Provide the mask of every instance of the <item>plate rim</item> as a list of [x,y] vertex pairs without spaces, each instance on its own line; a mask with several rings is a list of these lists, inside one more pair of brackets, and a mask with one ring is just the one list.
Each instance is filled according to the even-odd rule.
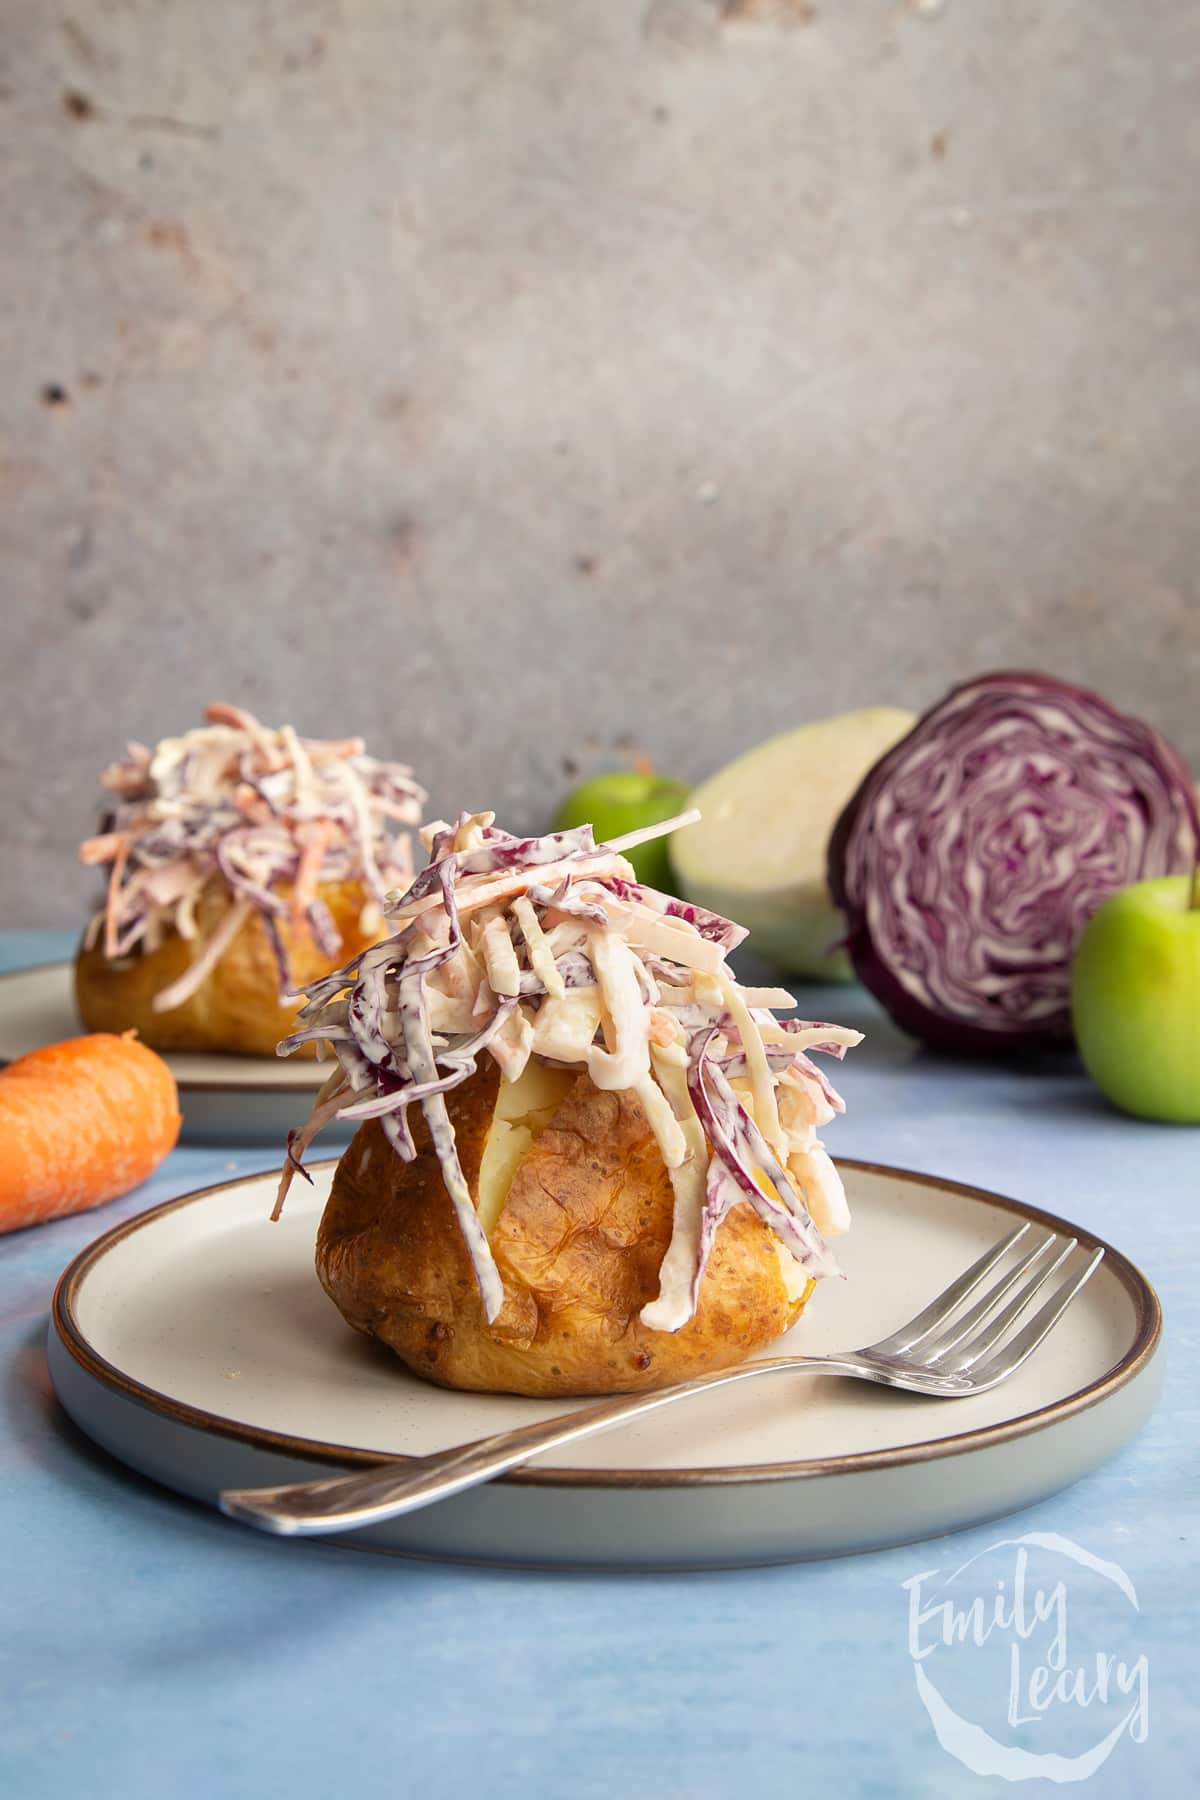
[[[315,1095],[320,1083],[268,1083],[261,1081],[231,1081],[227,1079],[176,1075],[172,1069],[180,1093],[258,1094],[276,1097]],[[29,964],[0,972],[0,989],[6,983],[36,974],[60,971],[69,978],[74,970],[74,961],[55,958],[48,961]],[[201,1054],[215,1055],[219,1052],[197,1052],[167,1051],[158,1053],[167,1061],[173,1056]],[[256,1062],[263,1059],[244,1057],[229,1053],[232,1063]],[[15,1059],[0,1053],[0,1069],[10,1066]],[[320,1067],[320,1063],[308,1063],[305,1067]]]
[[[1057,1231],[1065,1226],[1084,1249],[1104,1248],[1104,1261],[1123,1286],[1134,1307],[1134,1332],[1126,1352],[1105,1374],[1063,1398],[1019,1416],[945,1437],[883,1449],[785,1462],[660,1470],[632,1469],[527,1468],[497,1478],[508,1485],[612,1490],[709,1487],[862,1474],[988,1449],[1057,1425],[1111,1398],[1146,1370],[1160,1345],[1163,1313],[1155,1288],[1131,1260],[1095,1232],[1021,1200],[946,1177],[858,1158],[838,1157],[840,1168],[927,1186],[991,1205]],[[179,1400],[131,1377],[95,1350],[79,1323],[74,1302],[89,1271],[116,1245],[165,1215],[263,1177],[263,1172],[230,1178],[180,1195],[114,1225],[77,1253],[56,1281],[50,1323],[64,1349],[91,1379],[174,1424],[299,1460],[346,1469],[415,1460],[403,1454],[387,1455],[246,1424]],[[334,1168],[341,1157],[328,1157],[307,1165],[312,1170]]]

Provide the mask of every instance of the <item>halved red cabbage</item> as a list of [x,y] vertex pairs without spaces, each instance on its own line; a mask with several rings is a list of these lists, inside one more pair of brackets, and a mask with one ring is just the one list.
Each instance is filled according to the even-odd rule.
[[1200,819],[1191,777],[1181,757],[1154,728],[1124,715],[1096,694],[1044,674],[1003,672],[979,677],[953,690],[869,771],[836,824],[829,846],[829,887],[848,920],[847,946],[857,975],[905,1031],[939,1048],[974,1052],[1049,1046],[1070,1040],[1069,971],[1073,951],[1089,918],[1109,895],[1132,882],[1191,869],[1200,845]]

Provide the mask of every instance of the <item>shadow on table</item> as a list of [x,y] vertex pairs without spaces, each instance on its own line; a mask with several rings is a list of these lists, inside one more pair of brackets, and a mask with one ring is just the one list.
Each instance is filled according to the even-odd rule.
[[160,1516],[157,1522],[186,1521],[192,1530],[199,1519],[219,1530],[221,1523],[207,1508],[158,1486],[100,1448],[74,1422],[59,1403],[49,1372],[42,1328],[35,1329],[13,1357],[5,1382],[4,1408],[12,1436],[46,1474],[66,1483],[77,1494],[111,1501],[111,1490],[118,1485],[140,1503],[153,1503]]
[[[324,1624],[335,1632],[356,1631],[387,1602],[387,1588],[380,1588],[379,1564],[335,1540],[286,1541],[244,1530],[209,1508],[149,1481],[100,1448],[67,1416],[54,1393],[40,1331],[34,1331],[15,1354],[5,1377],[3,1399],[12,1437],[59,1493],[42,1502],[62,1512],[61,1531],[80,1556],[110,1566],[114,1581],[107,1605],[125,1645],[127,1675],[198,1671],[230,1663],[231,1643],[253,1642],[256,1658],[285,1658],[295,1637],[297,1609],[318,1608]],[[143,1640],[135,1609],[150,1584],[172,1616],[169,1642],[155,1634]],[[395,1579],[430,1577],[432,1572],[400,1565]],[[287,1604],[280,1606],[280,1582],[286,1582]]]
[[225,1548],[236,1546],[244,1552],[296,1558],[311,1550],[323,1552],[345,1550],[351,1546],[331,1540],[307,1540],[290,1543],[241,1528],[201,1502],[179,1494],[148,1479],[100,1447],[77,1426],[58,1401],[49,1372],[42,1329],[34,1329],[13,1357],[4,1382],[4,1411],[12,1438],[47,1477],[64,1485],[78,1501],[93,1503],[110,1513],[117,1507],[130,1508],[134,1525],[143,1519],[156,1530],[185,1535],[194,1551],[199,1536]]
[[[14,1356],[4,1379],[3,1407],[12,1437],[46,1476],[69,1490],[77,1506],[94,1507],[97,1517],[121,1515],[120,1536],[141,1530],[173,1571],[201,1568],[210,1549],[219,1552],[222,1571],[229,1569],[232,1552],[245,1564],[247,1585],[263,1576],[265,1558],[272,1569],[287,1565],[288,1577],[297,1583],[293,1599],[303,1605],[307,1585],[315,1579],[321,1583],[320,1605],[328,1609],[331,1593],[356,1604],[380,1597],[381,1568],[395,1570],[395,1580],[460,1580],[468,1568],[473,1580],[527,1583],[532,1579],[557,1583],[589,1582],[599,1576],[620,1584],[631,1576],[622,1569],[500,1564],[413,1556],[356,1545],[350,1536],[287,1540],[262,1534],[225,1519],[210,1507],[152,1482],[95,1444],[71,1419],[59,1402],[48,1372],[43,1327],[34,1329]],[[200,1661],[227,1654],[232,1623],[227,1619],[218,1642],[200,1628],[192,1645],[177,1631],[171,1646],[171,1662]],[[280,1620],[274,1605],[265,1624],[257,1620],[252,1626],[258,1642],[277,1632],[283,1641],[292,1634],[291,1614]],[[636,1579],[663,1582],[696,1580],[695,1574],[680,1570],[638,1571]],[[746,1571],[734,1568],[705,1571],[705,1579],[736,1579]],[[246,1586],[247,1603],[254,1604],[253,1587]],[[235,1607],[242,1625],[246,1614]]]

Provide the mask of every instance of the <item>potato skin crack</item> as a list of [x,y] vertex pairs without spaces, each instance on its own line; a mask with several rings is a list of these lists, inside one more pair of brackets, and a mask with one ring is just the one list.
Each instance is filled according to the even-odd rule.
[[[773,1341],[795,1321],[808,1294],[789,1298],[770,1231],[747,1204],[735,1206],[721,1225],[692,1319],[675,1334],[651,1331],[640,1322],[641,1309],[658,1294],[659,1272],[672,1232],[674,1195],[655,1140],[635,1095],[598,1090],[580,1073],[523,1154],[489,1238],[504,1287],[504,1307],[490,1326],[484,1318],[475,1278],[423,1119],[414,1111],[415,1161],[404,1164],[388,1145],[377,1120],[364,1123],[340,1163],[318,1235],[317,1263],[324,1287],[349,1322],[388,1345],[414,1373],[446,1387],[550,1397],[615,1393],[659,1387],[737,1362]],[[464,1175],[474,1194],[499,1092],[499,1072],[489,1060],[446,1099]]]

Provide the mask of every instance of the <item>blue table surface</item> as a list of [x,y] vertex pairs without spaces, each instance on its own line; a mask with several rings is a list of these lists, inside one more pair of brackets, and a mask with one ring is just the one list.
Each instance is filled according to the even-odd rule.
[[[1013,1792],[1009,1781],[971,1770],[941,1746],[917,1691],[905,1581],[926,1571],[952,1569],[1017,1535],[1052,1532],[1124,1571],[1136,1594],[1137,1614],[1115,1585],[1072,1562],[1070,1667],[1103,1652],[1145,1656],[1150,1703],[1145,1741],[1123,1736],[1087,1786],[1093,1795],[1186,1793],[1197,1787],[1196,1521],[1197,1208],[1200,1203],[1200,1132],[1135,1123],[1106,1108],[1070,1057],[1016,1069],[949,1062],[920,1051],[895,1032],[857,988],[806,995],[804,1011],[863,1025],[869,1037],[841,1071],[849,1112],[826,1133],[832,1150],[990,1186],[1064,1213],[1117,1242],[1156,1284],[1166,1312],[1167,1383],[1159,1410],[1137,1439],[1087,1480],[1017,1517],[919,1545],[816,1564],[716,1573],[605,1576],[430,1565],[364,1554],[339,1543],[264,1539],[138,1478],[91,1446],[56,1407],[43,1350],[54,1279],[83,1244],[125,1216],[199,1185],[273,1164],[273,1150],[179,1147],[145,1187],[106,1208],[0,1239],[0,1349],[4,1373],[0,1457],[4,1566],[0,1587],[0,1793],[12,1800],[74,1795],[335,1796],[381,1791],[399,1795],[602,1796],[624,1789],[660,1797],[745,1795],[950,1796]],[[1002,1737],[1008,1678],[992,1643],[935,1649],[961,1715]],[[1044,1751],[1074,1755],[1129,1709],[1082,1708],[1068,1698],[1008,1734]],[[0,933],[0,967],[50,960],[70,952],[61,933]],[[982,1559],[993,1585],[1009,1550]],[[1040,1776],[1022,1785],[1048,1794],[1058,1783]]]

